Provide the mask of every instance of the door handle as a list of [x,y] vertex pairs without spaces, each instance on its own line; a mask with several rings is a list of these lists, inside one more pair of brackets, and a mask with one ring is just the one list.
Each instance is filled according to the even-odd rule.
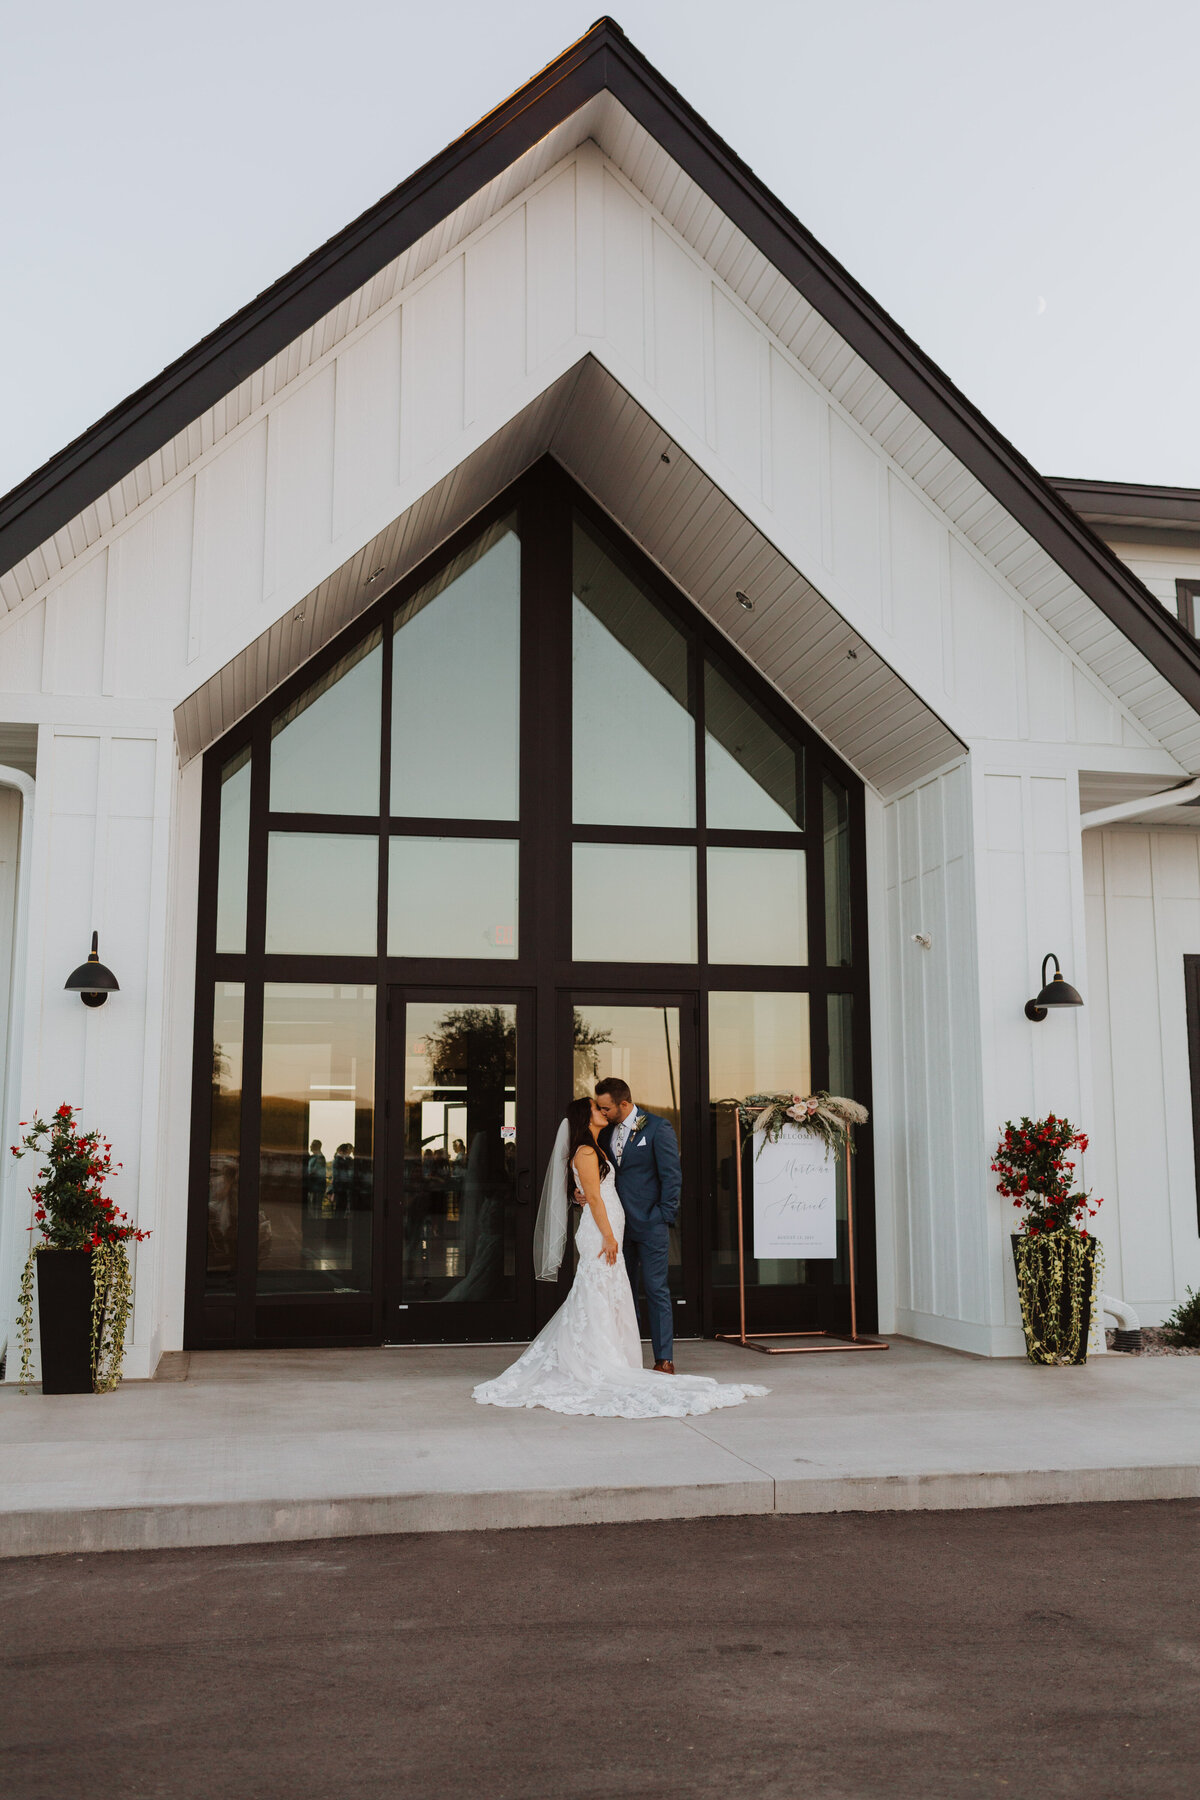
[[530,1202],[530,1194],[529,1187],[531,1175],[531,1169],[518,1170],[517,1176],[515,1197],[518,1204],[527,1206]]

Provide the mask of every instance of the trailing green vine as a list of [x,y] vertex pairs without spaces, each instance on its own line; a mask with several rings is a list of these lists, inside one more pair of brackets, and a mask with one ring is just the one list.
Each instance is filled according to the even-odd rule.
[[1102,1249],[1099,1240],[1066,1227],[1052,1233],[1018,1235],[1014,1245],[1017,1282],[1029,1361],[1043,1365],[1076,1364],[1086,1360],[1088,1336],[1099,1302]]
[[1077,1363],[1086,1360],[1088,1335],[1099,1305],[1102,1247],[1083,1222],[1094,1216],[1102,1200],[1075,1186],[1075,1164],[1068,1151],[1087,1151],[1088,1139],[1067,1120],[1053,1114],[1036,1121],[1026,1117],[1006,1123],[991,1166],[1001,1177],[997,1190],[1023,1212],[1014,1242],[1014,1259],[1028,1359],[1042,1365]]
[[93,1251],[92,1264],[94,1278],[91,1331],[91,1358],[94,1392],[101,1393],[115,1390],[121,1377],[126,1331],[132,1308],[132,1279],[127,1251],[124,1242],[105,1241]]
[[23,1394],[32,1379],[32,1321],[33,1293],[37,1255],[42,1246],[34,1244],[31,1248],[23,1269],[19,1292],[19,1302],[17,1320],[17,1330],[21,1351],[20,1376],[20,1390]]
[[10,1153],[17,1159],[32,1151],[45,1157],[37,1185],[29,1190],[34,1204],[34,1223],[28,1230],[40,1232],[42,1241],[32,1244],[20,1282],[17,1329],[21,1352],[20,1386],[23,1392],[32,1379],[33,1332],[32,1323],[36,1260],[40,1253],[58,1250],[90,1251],[93,1282],[90,1335],[93,1390],[98,1393],[113,1391],[121,1379],[126,1332],[132,1308],[132,1277],[127,1248],[129,1240],[143,1241],[150,1233],[134,1227],[103,1190],[112,1169],[111,1147],[98,1130],[78,1131],[76,1110],[64,1102],[48,1123],[36,1115]]

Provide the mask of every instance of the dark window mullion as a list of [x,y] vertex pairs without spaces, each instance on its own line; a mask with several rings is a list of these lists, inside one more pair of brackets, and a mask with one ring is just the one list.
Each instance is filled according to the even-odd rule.
[[266,817],[266,830],[270,832],[285,832],[354,835],[374,835],[380,830],[380,815],[376,813],[362,815],[339,813],[268,813]]
[[697,962],[701,970],[706,966],[708,954],[707,876],[707,816],[703,648],[696,631],[688,632],[690,685],[695,737],[695,771],[697,840],[696,863],[697,942]]
[[811,825],[806,835],[806,879],[808,903],[808,956],[809,964],[824,972],[827,964],[827,928],[825,914],[825,892],[822,770],[819,757],[810,754],[805,759],[806,776],[804,798],[806,821]]

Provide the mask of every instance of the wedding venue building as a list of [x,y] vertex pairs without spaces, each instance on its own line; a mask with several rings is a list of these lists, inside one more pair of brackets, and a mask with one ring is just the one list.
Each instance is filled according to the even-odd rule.
[[[1156,1322],[1200,1276],[1194,1113],[1200,1069],[1200,494],[1042,478],[605,19],[543,73],[0,501],[0,992],[4,1132],[69,1100],[113,1141],[120,1203],[142,1228],[126,1374],[148,1376],[170,1348],[524,1340],[556,1303],[534,1280],[530,1244],[541,1171],[571,1093],[610,1073],[677,1126],[686,1181],[671,1270],[679,1336],[729,1330],[739,1304],[730,1095],[829,1088],[869,1107],[853,1168],[860,1323],[989,1356],[1021,1352],[1010,1215],[988,1166],[1000,1123],[1021,1114],[1064,1113],[1092,1134],[1084,1175],[1103,1197],[1104,1287]],[[746,1303],[753,1329],[845,1327],[850,1281],[843,1192],[837,1255],[803,1261],[748,1253]],[[11,1333],[29,1221],[28,1168],[6,1159],[0,1218],[0,1333]],[[1026,1016],[1050,953],[1085,1004]],[[66,984],[96,932],[101,969],[86,1004]]]

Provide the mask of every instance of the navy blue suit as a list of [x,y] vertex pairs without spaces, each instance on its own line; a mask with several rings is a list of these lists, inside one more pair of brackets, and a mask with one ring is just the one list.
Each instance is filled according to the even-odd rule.
[[601,1130],[599,1141],[614,1169],[617,1190],[625,1216],[624,1255],[636,1305],[639,1268],[645,1292],[655,1362],[673,1360],[673,1330],[669,1275],[669,1228],[677,1216],[682,1185],[681,1165],[675,1132],[667,1119],[637,1111],[630,1118],[644,1118],[644,1124],[629,1135],[619,1165],[612,1150],[613,1126]]

